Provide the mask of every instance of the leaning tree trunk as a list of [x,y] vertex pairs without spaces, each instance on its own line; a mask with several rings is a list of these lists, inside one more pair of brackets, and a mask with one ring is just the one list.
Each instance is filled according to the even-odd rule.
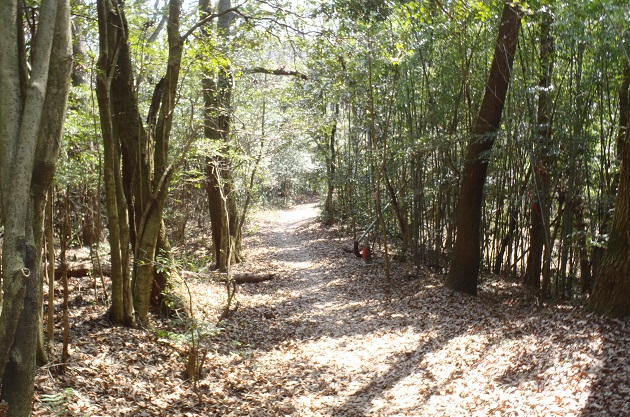
[[[625,121],[625,125],[621,124],[618,144],[621,148],[621,170],[619,180],[619,185],[607,249],[599,271],[589,304],[589,308],[596,312],[618,317],[630,316],[630,177],[630,108],[628,104],[630,97],[629,83],[625,81],[620,96],[622,114],[621,121]],[[626,77],[630,77],[630,61],[626,61]]]
[[35,367],[38,314],[41,303],[42,274],[41,251],[43,239],[43,221],[47,189],[51,186],[58,158],[72,65],[72,48],[70,24],[70,5],[68,0],[44,1],[40,8],[38,29],[33,43],[30,79],[23,65],[26,61],[22,34],[15,28],[19,28],[17,0],[0,2],[0,107],[0,173],[3,219],[5,230],[2,255],[4,301],[0,315],[0,397],[8,403],[8,417],[29,416],[32,409]]
[[519,7],[511,2],[505,2],[501,18],[500,28],[488,81],[478,117],[472,131],[472,138],[467,148],[467,153],[462,175],[457,210],[456,226],[457,234],[451,257],[450,268],[446,286],[454,291],[476,294],[477,288],[477,280],[480,264],[480,229],[483,194],[489,158],[500,124],[505,99],[510,81],[513,61],[517,43],[518,34],[521,24]]

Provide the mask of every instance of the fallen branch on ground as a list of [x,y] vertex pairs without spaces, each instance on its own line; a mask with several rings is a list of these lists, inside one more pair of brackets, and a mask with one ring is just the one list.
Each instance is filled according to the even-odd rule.
[[[99,271],[95,269],[91,261],[87,261],[74,263],[70,263],[65,266],[65,269],[62,265],[55,268],[54,275],[55,280],[61,279],[65,271],[68,277],[83,277],[90,276],[94,274],[99,274]],[[101,268],[103,276],[111,276],[111,265],[103,264]]]
[[[277,278],[277,274],[273,273],[241,273],[239,274],[235,274],[231,276],[232,281],[238,284],[247,283],[257,283],[271,280]],[[207,274],[197,273],[189,271],[182,271],[182,276],[189,276],[201,279],[205,279],[214,280],[220,282],[226,282],[227,278],[225,274],[221,273],[213,274]]]

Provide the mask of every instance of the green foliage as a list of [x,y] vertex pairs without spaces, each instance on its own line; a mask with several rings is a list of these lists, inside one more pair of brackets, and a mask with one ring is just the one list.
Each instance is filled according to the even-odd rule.
[[384,21],[391,13],[393,6],[388,0],[367,0],[363,1],[351,0],[336,0],[330,9],[323,9],[328,13],[344,16],[348,18],[352,21]]
[[157,329],[154,335],[158,338],[167,339],[176,342],[190,344],[194,339],[196,343],[218,335],[222,332],[223,328],[211,323],[197,320],[186,323],[186,329],[182,332],[172,331],[164,329]]
[[[464,151],[485,89],[502,1],[437,2],[430,0],[318,1],[308,0],[291,9],[291,2],[248,2],[240,9],[248,18],[237,17],[229,38],[218,40],[211,22],[188,39],[184,51],[181,86],[173,121],[172,153],[173,161],[189,149],[187,157],[176,163],[167,215],[168,225],[184,223],[186,203],[201,224],[205,205],[205,167],[207,156],[220,156],[230,161],[236,195],[241,204],[249,197],[254,204],[284,204],[301,194],[323,193],[332,185],[336,218],[361,229],[371,222],[375,213],[374,192],[379,192],[385,203],[392,198],[384,181],[377,191],[376,173],[386,174],[418,246],[448,247]],[[600,229],[614,200],[613,179],[617,173],[616,140],[619,118],[617,103],[623,65],[628,56],[628,1],[619,0],[579,3],[532,0],[517,2],[525,12],[505,113],[494,150],[482,157],[489,162],[484,212],[487,254],[497,252],[490,240],[506,232],[508,205],[518,206],[519,231],[527,230],[530,207],[527,195],[533,184],[524,182],[535,161],[540,74],[540,25],[544,16],[551,15],[555,52],[551,87],[553,138],[547,157],[555,163],[548,169],[554,183],[552,215],[557,217],[570,184],[576,185],[590,233],[586,240],[603,245]],[[63,187],[97,187],[101,154],[98,123],[91,85],[73,87],[62,160],[56,181]],[[155,84],[162,77],[166,55],[165,30],[150,40],[164,14],[142,0],[127,1],[130,39],[140,107],[145,116]],[[220,110],[231,117],[230,143],[203,140],[204,100],[199,81],[228,68],[233,85],[231,102]],[[191,253],[181,255],[176,266],[158,255],[156,269],[163,273],[177,267],[196,270],[207,266],[210,259]],[[94,48],[95,21],[93,8],[76,3],[73,10],[87,32],[89,47]],[[402,234],[394,211],[384,213],[391,238]],[[199,18],[194,4],[186,4],[183,26],[188,28]],[[301,72],[308,78],[256,73],[255,68]],[[88,53],[76,62],[88,71],[97,56],[88,47]],[[330,143],[334,130],[335,146]]]
[[75,395],[74,388],[69,387],[58,393],[52,394],[41,394],[39,398],[44,405],[48,408],[53,415],[58,416],[69,416],[74,414],[68,409],[67,404]]

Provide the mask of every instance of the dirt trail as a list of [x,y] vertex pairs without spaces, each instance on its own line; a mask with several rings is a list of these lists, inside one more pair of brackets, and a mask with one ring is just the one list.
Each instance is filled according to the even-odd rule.
[[[218,333],[207,333],[202,342],[208,353],[202,379],[195,385],[181,376],[190,346],[189,322],[156,318],[151,329],[129,329],[110,325],[106,313],[108,304],[94,298],[92,278],[72,279],[70,362],[66,374],[53,376],[54,365],[37,369],[35,415],[146,416],[388,416],[480,416],[630,416],[630,328],[627,321],[605,320],[564,304],[540,309],[524,296],[520,284],[497,280],[484,282],[477,298],[454,294],[442,287],[440,276],[424,272],[411,280],[408,275],[409,265],[392,263],[391,281],[386,281],[382,262],[369,266],[340,248],[352,245],[347,233],[337,229],[323,229],[317,221],[317,206],[305,203],[291,209],[258,213],[248,228],[243,248],[248,260],[236,266],[234,272],[278,272],[277,280],[238,286],[238,309]],[[225,286],[200,273],[186,280],[193,295],[197,319],[202,319],[200,326],[211,326],[223,309]]]
[[[261,286],[245,286],[239,297],[241,305],[234,319],[233,335],[251,349],[252,362],[246,365],[259,369],[260,375],[271,384],[255,390],[256,397],[251,400],[260,403],[258,407],[248,405],[250,415],[342,415],[344,410],[361,413],[369,403],[361,400],[356,404],[350,395],[369,383],[373,372],[383,367],[390,353],[379,354],[379,345],[386,346],[393,342],[384,339],[375,344],[369,340],[385,336],[380,330],[381,325],[369,313],[379,311],[378,306],[384,302],[386,286],[358,280],[369,272],[380,273],[380,265],[364,266],[362,261],[341,251],[342,243],[349,247],[350,243],[321,232],[316,218],[318,213],[316,204],[304,204],[285,211],[266,213],[255,220],[256,234],[247,240],[249,256],[259,268],[261,264],[282,277],[278,280]],[[246,269],[252,266],[244,263],[238,269]]]
[[[230,336],[243,343],[240,358],[229,365],[226,396],[221,403],[236,401],[232,415],[359,416],[428,416],[595,415],[604,408],[602,415],[629,415],[630,403],[626,402],[630,377],[621,375],[621,382],[605,381],[598,375],[607,355],[615,353],[630,338],[626,328],[620,344],[606,344],[595,323],[587,324],[580,315],[559,311],[533,312],[530,303],[513,293],[519,286],[487,286],[478,297],[469,297],[451,293],[442,287],[437,276],[428,273],[409,281],[405,265],[393,265],[391,283],[385,280],[382,262],[369,266],[340,248],[351,244],[347,236],[333,230],[322,230],[316,219],[318,212],[314,204],[304,204],[285,211],[265,213],[255,219],[256,232],[245,241],[252,264],[245,263],[238,268],[247,269],[254,265],[280,273],[281,279],[256,286],[243,286],[239,299],[241,306],[230,326]],[[604,400],[599,393],[590,393],[590,385],[603,383],[618,401]],[[623,360],[618,366],[628,367],[630,360]]]

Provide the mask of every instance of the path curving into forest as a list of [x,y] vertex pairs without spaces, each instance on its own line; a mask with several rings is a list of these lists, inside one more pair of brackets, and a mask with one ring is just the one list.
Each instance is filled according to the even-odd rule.
[[[230,327],[230,336],[240,342],[239,360],[229,365],[224,402],[235,401],[239,410],[233,415],[370,416],[611,415],[629,415],[630,373],[610,378],[604,370],[611,355],[617,368],[627,369],[630,360],[617,357],[630,337],[626,328],[613,343],[606,337],[602,321],[589,322],[578,310],[533,310],[531,302],[523,298],[518,285],[501,282],[485,287],[478,298],[455,294],[443,288],[439,277],[426,272],[417,279],[408,279],[409,265],[393,264],[391,282],[386,281],[382,262],[370,266],[340,249],[352,246],[348,236],[337,229],[323,230],[317,220],[318,212],[316,204],[302,204],[287,210],[262,213],[254,219],[254,233],[245,241],[253,263],[238,266],[243,269],[255,267],[279,272],[281,279],[258,286],[244,286],[239,297],[241,305]],[[591,387],[608,387],[607,395],[591,391]]]

